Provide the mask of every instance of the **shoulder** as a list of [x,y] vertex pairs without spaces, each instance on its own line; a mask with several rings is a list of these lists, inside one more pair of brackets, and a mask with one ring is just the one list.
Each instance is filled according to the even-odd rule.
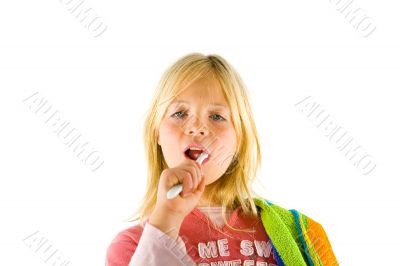
[[138,244],[144,228],[139,224],[132,226],[127,228],[117,233],[115,237],[112,240],[107,249],[106,261],[107,261],[106,266],[128,265],[129,262],[135,251]]

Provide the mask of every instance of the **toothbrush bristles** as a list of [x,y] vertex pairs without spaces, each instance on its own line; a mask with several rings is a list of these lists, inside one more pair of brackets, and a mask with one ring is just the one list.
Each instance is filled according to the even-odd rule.
[[197,159],[197,160],[195,161],[201,165],[204,160],[208,157],[208,154],[206,152],[202,152]]

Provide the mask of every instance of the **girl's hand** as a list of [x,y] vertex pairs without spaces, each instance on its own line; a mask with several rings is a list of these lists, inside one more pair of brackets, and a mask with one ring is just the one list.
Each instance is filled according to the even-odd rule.
[[[205,187],[205,179],[201,171],[200,166],[195,160],[185,160],[183,163],[174,168],[164,169],[160,176],[157,194],[157,202],[155,207],[155,211],[159,210],[163,210],[163,213],[169,214],[172,217],[183,220],[195,207],[203,194]],[[169,189],[179,183],[183,184],[183,190],[179,195],[172,199],[167,199],[166,195]]]

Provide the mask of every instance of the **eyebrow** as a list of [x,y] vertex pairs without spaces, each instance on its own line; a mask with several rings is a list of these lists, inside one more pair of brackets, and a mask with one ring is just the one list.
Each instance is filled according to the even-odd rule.
[[[229,111],[229,107],[227,105],[223,104],[216,103],[212,103],[209,105],[213,106],[227,108]],[[177,101],[175,101],[170,104],[176,104],[183,103],[190,104],[190,102],[181,100]]]

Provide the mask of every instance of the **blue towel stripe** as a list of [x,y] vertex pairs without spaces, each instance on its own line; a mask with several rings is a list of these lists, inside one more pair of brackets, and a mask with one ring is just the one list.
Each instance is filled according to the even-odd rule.
[[300,238],[303,248],[307,257],[308,262],[310,266],[314,266],[314,264],[309,253],[309,251],[304,238],[303,231],[301,230],[300,221],[300,216],[297,210],[291,209],[290,212],[292,212],[294,216],[296,223],[296,225]]
[[[273,244],[272,244],[272,248],[274,255],[275,258],[278,264],[278,266],[285,266],[284,262],[282,260]],[[272,243],[272,241],[270,242]]]

